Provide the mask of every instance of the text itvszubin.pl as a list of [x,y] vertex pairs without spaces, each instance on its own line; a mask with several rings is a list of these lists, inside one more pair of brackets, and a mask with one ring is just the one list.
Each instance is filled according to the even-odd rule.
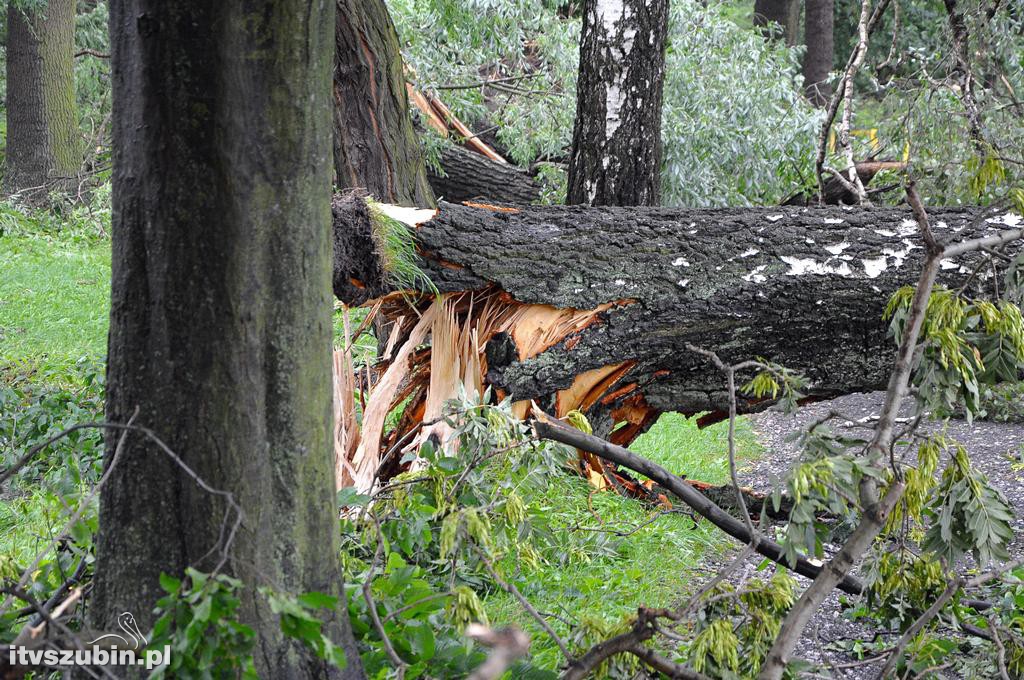
[[170,662],[170,645],[165,646],[161,649],[146,649],[140,654],[134,650],[112,649],[96,646],[70,650],[50,649],[31,649],[19,646],[9,645],[8,650],[9,664],[13,666],[30,667],[44,666],[49,667],[118,666],[144,666],[147,671]]

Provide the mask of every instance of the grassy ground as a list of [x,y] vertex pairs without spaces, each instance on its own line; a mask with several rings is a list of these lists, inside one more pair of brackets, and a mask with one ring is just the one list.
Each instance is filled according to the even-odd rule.
[[[24,423],[30,403],[42,428],[57,427],[90,409],[101,410],[101,391],[81,386],[82,365],[102,369],[106,345],[110,268],[109,239],[94,236],[80,237],[82,230],[62,231],[52,223],[3,230],[5,213],[0,209],[0,384],[7,401],[0,401],[2,420],[9,420],[14,409],[24,410],[17,416]],[[543,500],[561,528],[567,533],[598,530],[625,533],[629,536],[612,535],[607,552],[548,566],[537,582],[523,584],[524,593],[540,610],[556,614],[571,610],[579,613],[598,637],[633,613],[638,605],[665,606],[679,602],[691,588],[704,557],[724,545],[720,532],[681,513],[659,514],[659,510],[609,492],[594,493],[584,480],[567,475]],[[51,463],[0,499],[0,558],[24,563],[53,528],[57,519],[50,486],[70,483],[54,473],[68,467],[64,458],[80,455],[80,445],[70,446]],[[677,473],[716,484],[727,480],[725,423],[701,431],[679,414],[667,414],[631,447]],[[494,623],[517,622],[532,632],[536,665],[556,667],[556,650],[515,602],[502,593],[490,597],[485,604]],[[757,445],[746,421],[741,421],[738,440],[741,458],[757,456]],[[341,342],[341,314],[336,315],[336,328]],[[353,328],[361,317],[352,318]]]
[[[551,513],[557,514],[566,532],[601,529],[635,533],[617,539],[615,555],[595,556],[590,564],[562,567],[553,564],[532,591],[527,583],[523,593],[541,611],[553,614],[571,613],[579,617],[594,630],[596,643],[637,610],[637,606],[663,607],[680,603],[705,576],[699,569],[706,558],[731,544],[719,531],[705,522],[696,523],[684,514],[659,515],[659,510],[609,492],[596,492],[581,478],[566,477],[565,484],[554,487],[550,500]],[[676,473],[711,483],[725,483],[728,479],[726,422],[699,431],[693,421],[673,412],[662,416],[649,432],[639,438],[630,448]],[[536,665],[552,669],[558,666],[558,650],[513,598],[502,592],[492,595],[485,604],[493,623],[505,624],[513,621],[529,631],[533,642],[531,654]],[[747,420],[739,420],[737,443],[739,459],[750,459],[758,454],[759,448]],[[553,618],[549,621],[562,636],[569,630]],[[636,528],[654,517],[652,523]]]
[[[23,445],[42,440],[76,422],[95,420],[102,412],[102,380],[108,322],[110,275],[109,213],[102,204],[107,200],[100,196],[100,206],[86,206],[61,216],[45,212],[26,212],[9,204],[0,204],[0,430],[0,469],[23,452]],[[99,458],[100,433],[83,430],[48,448],[0,491],[0,572],[6,564],[27,565],[53,532],[63,526],[64,509],[58,495],[71,499],[88,486],[89,472]]]
[[0,284],[0,362],[56,367],[72,364],[82,357],[100,359],[105,356],[110,284],[110,243],[73,244],[36,237],[0,237],[0,259],[4,264]]

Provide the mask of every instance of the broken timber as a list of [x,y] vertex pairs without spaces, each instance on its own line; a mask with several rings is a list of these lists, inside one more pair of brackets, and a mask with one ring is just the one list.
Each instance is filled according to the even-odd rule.
[[[923,250],[909,208],[810,208],[726,209],[549,207],[510,208],[443,203],[437,211],[393,208],[393,215],[414,228],[422,266],[441,294],[447,292],[462,324],[475,327],[485,383],[516,401],[517,414],[525,417],[530,399],[561,417],[575,408],[586,412],[595,431],[617,444],[628,444],[666,410],[689,414],[722,409],[728,404],[722,375],[703,358],[685,349],[687,343],[714,350],[729,363],[760,356],[806,374],[809,396],[822,398],[885,387],[894,348],[881,315],[892,292],[915,279]],[[335,295],[349,305],[379,298],[399,304],[382,265],[373,252],[370,220],[361,200],[351,196],[335,200]],[[955,208],[930,211],[937,238],[949,241],[970,239],[1020,223],[1016,215]],[[973,255],[942,263],[942,281],[951,286],[964,280],[976,265]],[[767,404],[741,398],[740,411],[755,411]],[[487,309],[486,325],[478,316]]]

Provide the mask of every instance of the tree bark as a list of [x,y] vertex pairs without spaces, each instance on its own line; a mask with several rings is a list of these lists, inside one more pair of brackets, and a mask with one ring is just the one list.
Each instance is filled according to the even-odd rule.
[[334,165],[337,185],[342,188],[362,188],[382,202],[411,206],[433,205],[434,200],[418,140],[410,116],[398,34],[383,0],[337,0],[335,69],[333,82],[334,104]]
[[440,162],[444,175],[439,174],[428,168],[428,176],[435,195],[449,202],[473,201],[480,200],[509,204],[530,204],[540,199],[540,185],[523,170],[513,165],[497,163],[469,150],[446,143],[442,148]]
[[577,93],[577,110],[568,175],[567,203],[595,205],[658,205],[660,196],[661,124],[665,54],[669,9],[667,0],[587,0],[584,8]]
[[[616,444],[626,444],[665,411],[692,413],[725,409],[729,402],[722,375],[704,358],[686,350],[687,343],[717,351],[726,363],[763,357],[804,373],[809,380],[808,397],[822,397],[885,388],[893,347],[881,314],[892,292],[914,279],[922,254],[909,209],[784,208],[711,210],[533,207],[509,213],[443,203],[437,215],[424,210],[416,232],[425,270],[441,292],[496,290],[504,304],[525,306],[530,323],[479,341],[486,344],[488,382],[515,400],[536,400],[541,407],[562,417],[571,408],[587,408],[596,434],[608,433],[615,422],[629,423],[609,437]],[[931,212],[939,238],[967,239],[999,227],[993,222],[974,223],[980,211],[954,208]],[[387,284],[361,281],[362,288],[334,287],[341,300],[357,304],[389,290]],[[974,264],[955,260],[942,265],[946,283],[954,283]],[[339,208],[335,214],[335,233],[355,230],[353,212]],[[349,264],[336,258],[335,282],[351,280]],[[741,398],[740,409],[751,412],[768,404]]]
[[790,47],[796,45],[799,35],[799,24],[801,4],[799,0],[755,0],[753,22],[755,26],[764,27],[769,37],[782,37],[786,45]]
[[821,108],[827,105],[832,93],[829,81],[829,75],[833,68],[834,52],[834,4],[833,0],[806,0],[805,21],[805,35],[806,51],[804,55],[803,71],[805,94],[814,106]]
[[69,186],[81,163],[73,74],[75,0],[49,0],[29,9],[21,9],[21,3],[8,2],[7,81],[7,144],[4,189],[6,193],[24,192],[29,198],[33,194],[45,195],[49,189]]
[[[112,292],[106,415],[110,421],[125,423],[138,408],[135,424],[151,427],[209,487],[229,493],[242,511],[242,524],[231,541],[232,514],[224,496],[203,490],[192,475],[144,437],[129,434],[116,467],[116,433],[105,439],[109,478],[102,490],[96,574],[90,614],[95,629],[112,629],[115,615],[130,610],[144,631],[151,625],[161,572],[180,577],[188,565],[207,572],[220,566],[243,581],[242,620],[256,631],[254,656],[261,677],[289,678],[364,677],[349,626],[339,570],[331,427],[331,300],[330,295],[331,79],[334,7],[330,0],[254,0],[247,2],[117,0],[111,4],[114,139]],[[318,591],[342,598],[327,618],[326,631],[346,650],[347,668],[339,673],[284,633],[257,586],[295,593]]]

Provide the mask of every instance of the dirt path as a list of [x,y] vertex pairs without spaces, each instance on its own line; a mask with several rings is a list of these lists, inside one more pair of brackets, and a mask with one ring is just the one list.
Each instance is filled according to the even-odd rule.
[[[855,421],[875,416],[880,410],[884,393],[850,394],[832,401],[807,405],[791,416],[770,411],[752,417],[754,428],[765,450],[765,456],[745,465],[740,471],[741,483],[763,491],[771,490],[775,482],[786,473],[798,456],[795,443],[785,441],[787,435],[834,410]],[[1009,551],[1015,557],[1024,553],[1024,452],[1024,425],[953,420],[948,425],[948,436],[964,444],[969,452],[972,460],[1006,496],[1016,511],[1015,529],[1016,537]],[[822,666],[815,677],[854,678],[876,678],[881,663],[849,666],[856,659],[837,648],[846,640],[870,640],[877,631],[845,619],[839,594],[834,594],[815,617],[798,649],[798,657]],[[753,573],[760,560],[751,559],[737,579]],[[925,431],[939,429],[939,425],[927,425]],[[895,639],[896,634],[883,636],[882,640]],[[940,461],[940,473],[946,461]]]

